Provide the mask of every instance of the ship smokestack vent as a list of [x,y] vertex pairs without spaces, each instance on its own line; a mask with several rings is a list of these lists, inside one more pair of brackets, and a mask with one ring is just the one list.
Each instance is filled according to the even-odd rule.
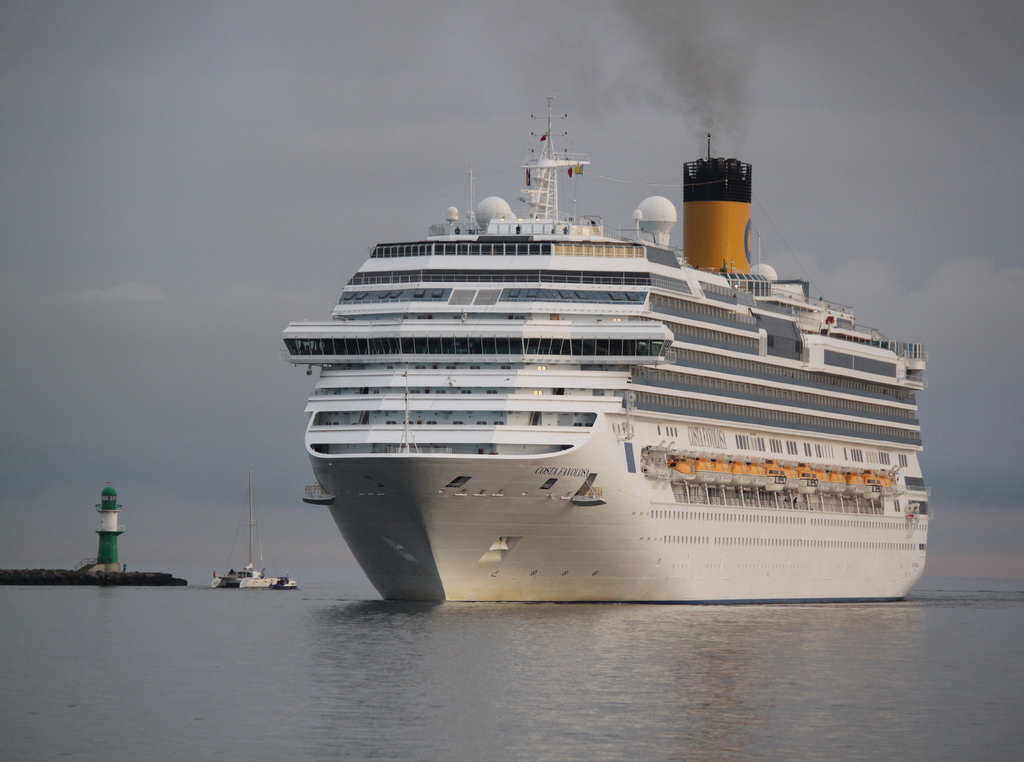
[[684,163],[684,202],[697,201],[732,201],[750,204],[752,196],[752,169],[750,164],[742,162],[734,158],[710,158]]

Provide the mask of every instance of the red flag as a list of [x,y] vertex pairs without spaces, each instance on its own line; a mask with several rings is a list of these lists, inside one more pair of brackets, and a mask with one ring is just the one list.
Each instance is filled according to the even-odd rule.
[[545,134],[541,136],[540,140],[543,141],[547,140],[548,136],[548,135],[546,132]]
[[568,169],[568,176],[571,178],[573,175],[573,169],[574,168],[570,167]]

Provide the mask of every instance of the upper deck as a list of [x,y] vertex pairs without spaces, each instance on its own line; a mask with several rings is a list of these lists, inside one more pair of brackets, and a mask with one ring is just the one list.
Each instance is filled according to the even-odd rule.
[[[807,379],[848,378],[867,391],[872,384],[905,390],[922,388],[926,356],[921,345],[889,340],[876,329],[859,325],[851,308],[811,298],[807,282],[779,279],[771,268],[759,265],[748,274],[724,263],[721,268],[694,268],[684,250],[671,247],[668,236],[677,219],[674,204],[661,197],[647,198],[633,214],[634,227],[607,232],[600,216],[565,216],[558,207],[559,176],[578,177],[590,162],[583,154],[555,151],[550,110],[540,149],[524,161],[526,187],[520,190],[524,208],[515,212],[502,198],[486,197],[463,217],[455,207],[420,240],[377,243],[343,289],[329,323],[292,323],[285,332],[290,362],[324,366],[368,356],[400,362],[402,354],[456,354],[476,351],[501,355],[504,362],[531,362],[546,355],[554,363],[593,362],[597,356],[647,366],[680,358],[670,347],[730,358],[738,368],[770,364]],[[718,191],[696,195],[693,204],[712,203]],[[749,166],[723,160],[723,167],[740,167],[749,181]]]

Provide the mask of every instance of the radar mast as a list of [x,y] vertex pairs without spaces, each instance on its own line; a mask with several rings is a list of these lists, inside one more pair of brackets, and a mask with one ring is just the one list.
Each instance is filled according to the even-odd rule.
[[[547,96],[546,130],[540,138],[543,144],[540,154],[530,156],[522,166],[526,171],[526,188],[522,190],[530,210],[529,216],[531,220],[558,222],[560,218],[558,204],[558,184],[557,175],[559,170],[565,168],[570,176],[583,171],[583,167],[590,163],[588,157],[582,154],[572,154],[566,151],[556,156],[554,145],[553,119],[565,119],[567,115],[552,117],[552,96]],[[562,133],[557,137],[563,137],[568,133]]]

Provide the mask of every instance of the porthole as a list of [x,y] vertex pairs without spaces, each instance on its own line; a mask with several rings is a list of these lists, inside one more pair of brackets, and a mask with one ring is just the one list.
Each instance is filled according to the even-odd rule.
[[537,570],[533,570],[530,572],[530,576],[534,576],[537,574]]

